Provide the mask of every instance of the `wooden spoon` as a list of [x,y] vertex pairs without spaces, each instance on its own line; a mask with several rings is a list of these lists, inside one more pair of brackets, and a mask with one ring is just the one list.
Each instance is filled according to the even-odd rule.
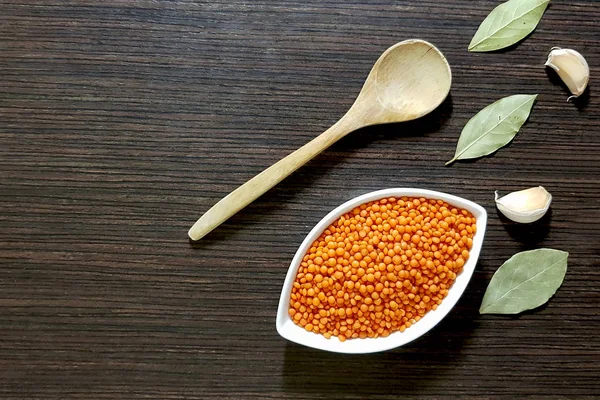
[[448,95],[451,84],[451,70],[445,58],[439,50],[430,43],[420,40],[408,40],[396,44],[384,52],[376,62],[355,102],[346,114],[330,128],[310,142],[257,175],[222,199],[202,216],[189,230],[188,235],[193,240],[199,240],[208,233],[337,141],[358,128],[378,124],[409,121],[424,116],[439,106]]

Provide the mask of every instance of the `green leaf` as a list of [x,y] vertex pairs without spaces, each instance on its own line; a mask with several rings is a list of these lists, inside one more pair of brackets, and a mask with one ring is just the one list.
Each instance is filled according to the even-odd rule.
[[558,250],[543,248],[535,250],[518,253],[505,262],[496,272],[489,283],[480,308],[480,313],[507,314],[514,314],[537,307],[547,302],[561,285],[566,274],[568,253]]
[[454,156],[446,165],[460,159],[469,159],[488,155],[509,143],[514,137],[527,119],[537,95],[513,95],[499,100],[480,111],[466,124],[461,133]]
[[486,18],[482,23],[469,44],[468,50],[472,52],[484,52],[498,50],[512,45],[523,39],[535,29],[541,18],[550,0],[511,0],[497,6]]

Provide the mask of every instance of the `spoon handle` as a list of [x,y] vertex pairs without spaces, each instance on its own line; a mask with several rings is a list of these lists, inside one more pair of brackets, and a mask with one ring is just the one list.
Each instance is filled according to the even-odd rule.
[[236,213],[266,192],[348,133],[356,129],[360,126],[354,118],[350,118],[348,113],[330,128],[308,143],[260,173],[222,199],[204,214],[191,228],[188,233],[189,237],[193,240],[198,240],[210,232]]

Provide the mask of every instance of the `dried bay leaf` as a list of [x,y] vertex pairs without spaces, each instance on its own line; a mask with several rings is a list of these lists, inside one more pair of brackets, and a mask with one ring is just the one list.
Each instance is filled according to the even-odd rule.
[[468,50],[472,52],[484,52],[498,50],[512,45],[523,39],[535,29],[539,22],[550,0],[510,0],[496,7],[483,21],[469,44]]
[[490,154],[509,143],[514,137],[527,119],[537,95],[513,95],[499,100],[480,111],[466,124],[461,133],[454,156],[446,165],[460,159],[476,158]]
[[535,250],[518,253],[505,262],[496,272],[492,278],[486,290],[480,309],[480,313],[505,314],[514,314],[537,307],[547,302],[561,285],[566,274],[568,253],[558,250],[544,248]]

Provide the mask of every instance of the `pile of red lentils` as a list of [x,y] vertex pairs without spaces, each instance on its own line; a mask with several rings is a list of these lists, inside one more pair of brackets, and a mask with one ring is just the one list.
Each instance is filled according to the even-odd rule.
[[418,321],[430,310],[435,310],[442,301],[468,258],[476,228],[476,220],[468,211],[456,208],[440,200],[401,197],[403,198],[387,198],[364,204],[341,217],[324,231],[304,256],[292,289],[289,314],[294,322],[308,331],[321,334],[328,338],[335,336],[341,341],[351,338],[368,338],[384,337],[395,331],[403,331]]

